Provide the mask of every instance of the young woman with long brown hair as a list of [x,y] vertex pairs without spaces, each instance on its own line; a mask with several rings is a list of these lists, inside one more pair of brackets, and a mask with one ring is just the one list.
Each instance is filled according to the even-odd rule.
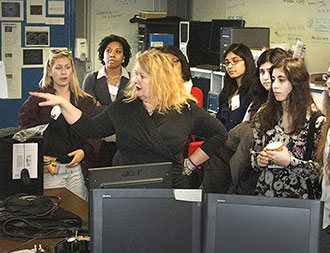
[[[256,115],[255,120],[254,138],[253,145],[250,151],[251,155],[251,165],[254,170],[261,172],[257,183],[256,190],[257,194],[270,197],[282,197],[308,199],[313,198],[318,198],[320,194],[317,189],[317,174],[316,151],[317,145],[320,137],[321,127],[324,120],[324,116],[319,116],[315,121],[314,125],[312,149],[308,159],[306,150],[307,138],[309,132],[311,119],[316,110],[311,95],[309,84],[309,75],[304,63],[301,59],[293,58],[286,58],[271,67],[272,79],[272,84],[269,96],[266,103]],[[279,151],[271,151],[266,148],[267,144],[275,142],[281,142],[283,146]]]

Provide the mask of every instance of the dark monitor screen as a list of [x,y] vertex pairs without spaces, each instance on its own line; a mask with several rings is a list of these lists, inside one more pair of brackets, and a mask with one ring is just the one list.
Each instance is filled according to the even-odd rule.
[[91,168],[88,170],[89,189],[104,188],[172,188],[172,162],[162,162],[160,163],[140,164],[134,165],[114,166],[110,167],[96,168]]
[[[202,207],[201,202],[194,202],[178,200],[175,196],[175,189],[94,189],[90,191],[90,222],[91,252],[98,253],[106,252],[135,253],[145,253],[149,252],[166,253],[201,253]],[[200,190],[187,190],[190,191],[202,191]]]
[[181,29],[181,36],[180,43],[187,43],[188,39],[188,24],[186,23],[180,23]]
[[210,52],[220,54],[220,35],[221,33],[220,28],[225,27],[244,27],[245,25],[245,20],[227,19],[213,19],[211,23],[211,33],[209,43],[209,50]]
[[232,44],[233,43],[242,43],[252,49],[261,49],[267,47],[269,47],[270,35],[270,28],[266,27],[251,27],[239,28],[235,27],[237,28],[223,28],[221,29],[221,33],[222,39],[226,36],[226,32],[229,30]]
[[323,214],[323,202],[312,200],[308,200],[277,198],[271,198],[251,196],[208,194],[206,201],[206,223],[205,223],[207,234],[205,238],[205,252],[223,252],[238,253],[242,252],[265,253],[274,253],[283,252],[298,253],[319,252],[321,227]]

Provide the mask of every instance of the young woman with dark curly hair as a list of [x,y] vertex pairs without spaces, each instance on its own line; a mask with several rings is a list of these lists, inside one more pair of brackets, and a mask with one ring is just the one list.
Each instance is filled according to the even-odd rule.
[[[91,95],[96,99],[97,111],[99,113],[103,111],[108,105],[112,104],[125,88],[129,80],[129,75],[125,67],[128,66],[131,55],[131,48],[125,38],[112,34],[105,37],[100,42],[98,50],[99,60],[103,66],[100,70],[86,76],[83,82],[83,90]],[[97,167],[112,166],[112,159],[117,149],[115,136],[110,136],[103,139],[101,150],[100,152]]]

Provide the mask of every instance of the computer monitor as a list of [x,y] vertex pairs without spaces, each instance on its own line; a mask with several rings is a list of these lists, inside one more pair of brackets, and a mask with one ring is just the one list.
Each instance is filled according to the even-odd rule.
[[[177,198],[176,189],[94,189],[90,191],[90,222],[91,252],[98,253],[106,252],[137,253],[155,252],[160,253],[201,253],[202,209],[201,202],[183,201]],[[191,192],[193,191],[202,194],[201,190],[185,190]]]
[[211,26],[211,30],[209,42],[209,51],[213,53],[220,54],[220,32],[221,34],[220,28],[225,27],[244,27],[245,25],[245,20],[233,19],[212,19]]
[[114,166],[110,167],[96,168],[91,168],[88,170],[89,189],[102,188],[172,188],[172,162],[162,162],[160,163],[138,164],[134,165]]
[[205,230],[207,234],[204,237],[204,252],[222,252],[239,253],[243,252],[264,253],[276,253],[280,252],[301,253],[319,252],[322,219],[323,215],[323,202],[312,200],[291,199],[281,198],[272,198],[253,196],[227,195],[219,194],[207,194],[205,202]]

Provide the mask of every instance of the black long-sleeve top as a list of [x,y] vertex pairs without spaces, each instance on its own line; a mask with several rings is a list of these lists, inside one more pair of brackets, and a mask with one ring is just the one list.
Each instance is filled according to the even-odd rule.
[[[187,177],[182,175],[183,163],[183,151],[188,138],[192,134],[206,138],[200,148],[209,156],[212,156],[217,150],[226,140],[227,136],[227,132],[224,126],[216,119],[211,116],[203,109],[199,107],[193,102],[189,102],[190,108],[186,105],[183,109],[181,114],[173,110],[164,115],[154,112],[150,117],[141,100],[137,99],[132,102],[127,103],[122,100],[117,100],[103,112],[92,119],[87,118],[84,114],[72,127],[85,137],[98,138],[107,136],[116,133],[118,151],[113,161],[114,165],[120,165],[135,164],[170,161],[173,162],[173,187],[178,188],[184,188],[188,187]],[[159,151],[159,137],[162,139],[171,154],[165,155]]]
[[[62,163],[68,163],[73,159],[66,154],[81,148],[84,151],[85,155],[82,165],[84,176],[87,177],[87,170],[93,163],[97,156],[101,143],[101,139],[83,139],[78,134],[74,132],[70,126],[65,120],[62,114],[56,120],[52,119],[51,114],[52,107],[48,106],[44,107],[40,107],[39,104],[43,99],[31,96],[25,101],[25,102],[20,109],[19,116],[19,126],[22,128],[28,128],[45,124],[49,124],[49,125],[44,134],[44,143],[43,147],[45,155],[56,157]],[[96,115],[96,107],[92,98],[90,97],[79,97],[77,104],[76,105],[72,92],[70,99],[71,103],[82,111],[88,117],[92,117]],[[55,90],[48,88],[40,88],[40,92],[47,92],[55,94]]]

